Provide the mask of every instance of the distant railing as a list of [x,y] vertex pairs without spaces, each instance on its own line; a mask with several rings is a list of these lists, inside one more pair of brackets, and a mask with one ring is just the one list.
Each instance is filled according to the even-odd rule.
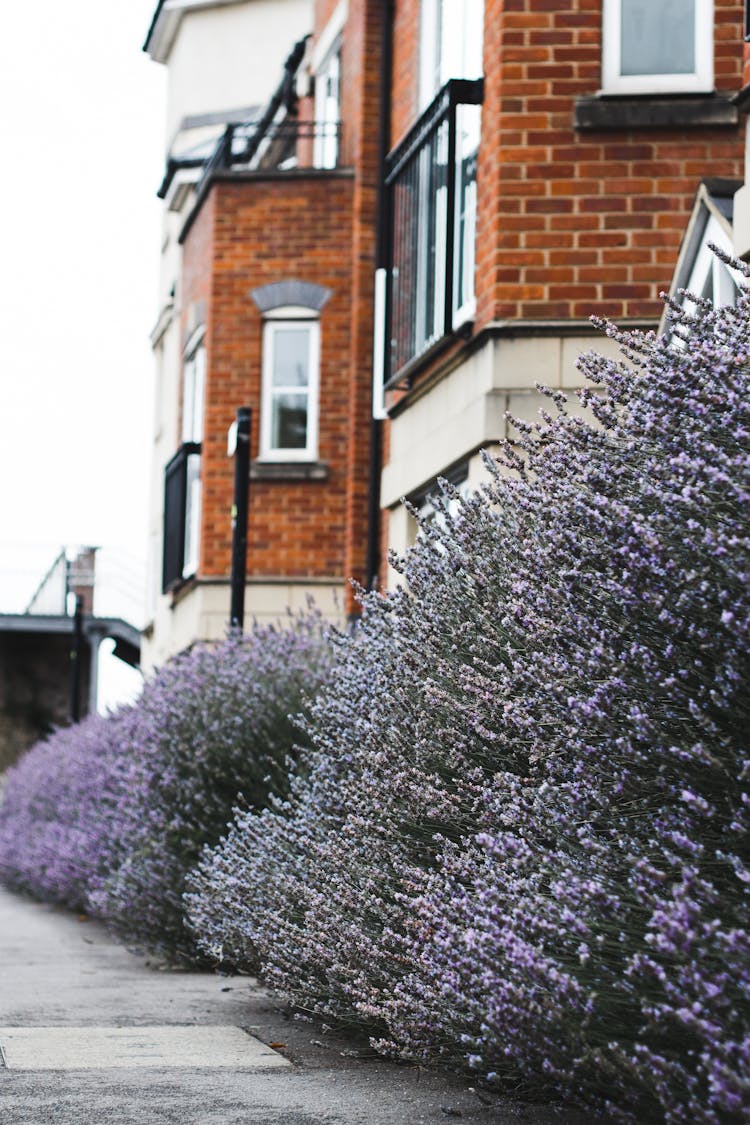
[[[4,545],[0,562],[0,615],[70,616],[74,613],[76,596],[83,598],[83,613],[99,617],[120,618],[140,628],[145,620],[145,565],[143,560],[124,547],[97,547],[72,545],[56,548],[41,543],[32,545]],[[55,558],[51,565],[46,561],[51,557]]]
[[198,195],[216,173],[232,169],[243,169],[249,171],[280,173],[300,169],[334,169],[340,165],[341,145],[341,125],[337,122],[301,121],[294,117],[286,116],[279,120],[261,121],[227,125],[212,154],[204,166],[197,188]]

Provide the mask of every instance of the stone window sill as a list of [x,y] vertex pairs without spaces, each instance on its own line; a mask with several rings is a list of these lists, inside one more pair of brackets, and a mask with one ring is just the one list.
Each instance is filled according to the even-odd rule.
[[323,481],[328,479],[329,473],[329,467],[327,463],[321,462],[303,462],[291,461],[287,462],[265,461],[255,460],[250,467],[250,479],[258,481]]
[[652,95],[630,96],[597,94],[599,95],[577,98],[574,109],[574,127],[581,131],[625,130],[647,128],[668,128],[737,126],[739,119],[738,107],[730,97],[721,94],[699,95]]

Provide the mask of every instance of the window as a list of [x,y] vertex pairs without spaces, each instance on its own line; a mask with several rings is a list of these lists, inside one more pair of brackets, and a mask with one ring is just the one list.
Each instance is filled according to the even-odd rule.
[[380,280],[376,336],[385,384],[395,381],[404,370],[475,316],[475,253],[477,218],[477,168],[481,126],[484,0],[422,0],[420,19],[420,58],[419,99],[423,114],[386,160],[385,205],[389,214],[390,237],[389,262],[383,264],[384,283]]
[[204,329],[200,328],[188,342],[183,369],[182,441],[185,446],[189,444],[195,448],[186,460],[185,541],[183,559],[183,577],[194,574],[198,567],[199,556],[201,499],[201,468],[200,445],[203,433],[204,394],[206,358],[203,342]]
[[340,80],[341,46],[340,40],[324,59],[317,72],[315,80],[315,126],[313,150],[313,163],[315,167],[328,169],[337,167],[338,157],[340,118]]
[[204,330],[201,328],[198,333],[194,333],[188,341],[183,364],[182,431],[182,441],[200,442],[202,440],[205,378],[205,349],[203,345]]
[[[469,463],[464,462],[440,474],[440,479],[445,480],[456,489],[458,496],[446,500],[442,488],[435,479],[429,486],[410,498],[411,504],[416,511],[419,521],[418,525],[413,526],[413,534],[410,538],[412,543],[429,535],[429,528],[434,527],[443,529],[446,525],[446,518],[443,505],[447,505],[448,517],[455,517],[460,510],[460,499],[467,500],[471,495],[473,490],[469,484]],[[445,551],[440,545],[437,550]]]
[[181,446],[165,468],[163,569],[162,590],[167,592],[197,571],[199,559],[201,500],[201,447],[203,427],[206,358],[203,340],[205,330],[201,328],[189,338],[185,351],[183,367]]
[[[707,220],[703,237],[685,288],[689,292],[696,296],[710,300],[715,308],[727,305],[735,305],[740,288],[745,283],[742,275],[731,269],[720,259],[712,249],[710,244],[715,245],[728,255],[733,253],[731,241],[715,217],[711,216]],[[695,306],[687,298],[684,303],[686,309],[689,313]]]
[[713,90],[713,0],[604,0],[603,21],[604,46],[603,63],[603,93],[622,94],[708,92]]
[[263,377],[261,415],[261,457],[270,460],[315,460],[317,456],[319,357],[320,342],[319,323],[315,313],[306,307],[286,307],[267,312],[263,335]]
[[482,76],[483,22],[483,0],[422,0],[420,32],[420,109],[426,108],[441,88],[451,79],[475,79]]
[[391,244],[385,296],[386,381],[391,380],[473,316],[476,221],[476,177],[482,81],[453,80],[447,83],[400,145],[389,156],[386,163],[386,203],[390,212]]

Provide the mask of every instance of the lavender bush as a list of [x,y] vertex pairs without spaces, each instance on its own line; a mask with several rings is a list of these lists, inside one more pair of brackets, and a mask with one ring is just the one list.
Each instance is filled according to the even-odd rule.
[[34,746],[8,774],[0,805],[0,879],[10,887],[101,916],[122,940],[184,961],[197,958],[195,947],[183,924],[183,879],[206,844],[217,843],[238,805],[252,811],[263,808],[271,795],[284,796],[296,742],[303,738],[297,719],[326,675],[331,655],[322,616],[312,610],[291,618],[286,627],[259,626],[214,645],[198,645],[167,663],[146,685],[137,704],[115,716],[90,718]]
[[488,1082],[509,1082],[532,1093],[563,1093],[624,1119],[715,1122],[750,1118],[750,951],[747,886],[749,665],[750,323],[744,294],[736,310],[699,305],[693,322],[678,318],[675,334],[689,334],[689,347],[649,336],[616,334],[625,352],[621,364],[590,355],[582,361],[593,386],[582,396],[598,424],[571,416],[561,395],[551,394],[554,409],[494,466],[483,490],[465,502],[447,492],[441,513],[400,566],[409,593],[367,597],[359,635],[341,639],[335,675],[312,709],[309,753],[287,799],[260,813],[242,812],[224,843],[205,855],[190,881],[189,916],[205,950],[261,970],[302,1009],[367,1026],[381,1049],[407,1057],[466,1065]]
[[108,718],[91,716],[75,727],[60,729],[33,747],[6,773],[0,806],[0,880],[8,886],[74,909],[85,909],[91,876],[100,866],[108,822],[116,813],[118,798],[115,765],[123,745],[127,744],[127,730],[132,714],[126,710]]
[[104,856],[89,890],[89,904],[124,941],[160,951],[173,959],[195,960],[197,951],[184,927],[182,898],[185,874],[196,862],[204,845],[218,842],[237,805],[254,810],[265,807],[271,795],[285,794],[291,757],[301,734],[298,718],[326,674],[330,656],[322,616],[312,611],[293,618],[287,627],[260,626],[213,646],[198,645],[170,661],[146,684],[130,727],[128,753],[118,760],[118,782],[122,796],[112,822]]

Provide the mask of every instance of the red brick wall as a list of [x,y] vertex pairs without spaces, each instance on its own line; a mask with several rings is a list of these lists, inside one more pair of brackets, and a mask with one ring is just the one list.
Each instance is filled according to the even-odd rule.
[[391,94],[391,148],[395,146],[413,123],[418,112],[420,0],[395,0],[393,27],[393,76]]
[[251,481],[248,534],[248,576],[320,577],[345,574],[348,435],[348,399],[350,391],[351,250],[352,180],[334,174],[216,183],[184,242],[184,303],[200,299],[208,286],[206,403],[202,469],[203,499],[200,573],[204,576],[229,576],[231,556],[231,507],[234,467],[226,452],[227,431],[240,405],[253,407],[252,457],[258,454],[260,410],[262,317],[249,294],[252,289],[274,281],[297,279],[329,287],[334,293],[320,316],[321,336],[319,459],[330,466],[327,481]]
[[[485,96],[478,179],[479,213],[477,256],[478,328],[496,318],[580,318],[596,311],[616,317],[659,317],[659,292],[668,286],[699,179],[706,176],[741,177],[744,145],[741,127],[579,132],[573,128],[574,99],[596,94],[601,84],[601,0],[485,0]],[[395,143],[417,115],[418,33],[418,0],[396,0],[392,134]],[[743,0],[715,0],[715,68],[717,89],[732,95],[743,82]]]
[[[704,176],[740,176],[744,150],[741,128],[575,132],[572,123],[575,96],[595,94],[600,84],[601,24],[599,0],[575,0],[563,6],[551,0],[487,0],[485,136],[479,171],[480,215],[478,238],[478,324],[499,317],[585,317],[595,311],[615,317],[659,317],[659,291],[668,287],[698,182]],[[732,94],[741,86],[742,3],[738,0],[716,0],[716,79],[718,88]]]

